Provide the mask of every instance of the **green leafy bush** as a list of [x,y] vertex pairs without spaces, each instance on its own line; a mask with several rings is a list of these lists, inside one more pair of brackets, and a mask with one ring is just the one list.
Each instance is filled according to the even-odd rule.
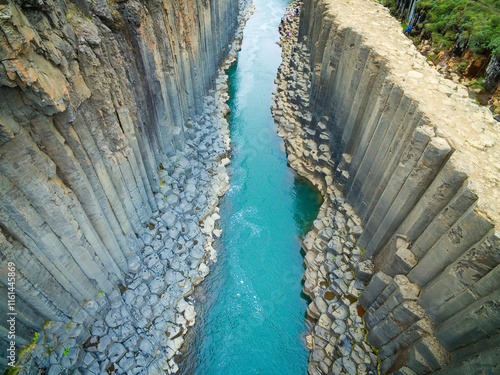
[[432,40],[443,48],[450,48],[457,40],[468,41],[470,50],[477,54],[484,54],[491,51],[500,57],[500,0],[485,0],[481,3],[468,0],[421,0],[417,2],[417,10],[426,13],[426,18],[423,26],[425,30],[431,33]]

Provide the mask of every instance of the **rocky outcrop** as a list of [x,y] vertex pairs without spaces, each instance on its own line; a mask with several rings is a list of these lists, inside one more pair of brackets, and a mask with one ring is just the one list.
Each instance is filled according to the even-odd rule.
[[493,55],[491,60],[486,70],[486,75],[483,83],[486,93],[492,94],[496,91],[500,84],[500,57]]
[[[304,242],[307,269],[304,291],[314,299],[307,312],[314,323],[309,342],[311,349],[309,373],[348,373],[372,371],[367,364],[373,364],[366,341],[377,349],[381,373],[424,374],[435,372],[444,374],[471,373],[475,367],[487,373],[495,373],[499,364],[494,355],[499,326],[498,272],[500,261],[498,239],[500,176],[496,161],[500,151],[496,125],[489,112],[469,101],[465,88],[438,75],[403,35],[397,23],[380,4],[358,0],[350,1],[308,1],[302,7],[297,42],[292,27],[290,37],[284,36],[284,62],[278,74],[278,87],[273,112],[279,123],[279,133],[284,137],[291,166],[318,186],[325,199],[322,215]],[[367,332],[366,340],[355,336],[356,329]],[[347,340],[352,342],[348,346],[359,350],[343,350]],[[364,328],[358,326],[361,314],[365,324]]]
[[[182,341],[176,340],[192,319],[192,310],[183,299],[206,274],[217,198],[228,186],[225,171],[228,137],[223,118],[227,110],[224,77],[216,73],[230,53],[234,60],[236,46],[232,44],[242,20],[238,0],[194,1],[51,1],[7,1],[0,4],[0,240],[0,267],[6,270],[10,262],[15,263],[16,350],[33,342],[40,351],[24,357],[23,363],[55,374],[62,365],[64,369],[93,368],[90,373],[126,371],[125,366],[143,371],[148,366],[175,371],[175,364],[169,361]],[[8,323],[3,319],[0,348],[4,354],[11,343],[7,338]],[[2,300],[6,301],[9,287],[7,274],[0,273]],[[154,319],[170,308],[172,317],[162,322]],[[85,349],[96,347],[95,355],[81,349],[81,342],[88,339]],[[153,350],[159,365],[151,365]],[[133,309],[141,309],[141,320]],[[0,307],[7,314],[8,305]],[[126,341],[137,340],[128,347]],[[0,364],[8,362],[3,355]]]

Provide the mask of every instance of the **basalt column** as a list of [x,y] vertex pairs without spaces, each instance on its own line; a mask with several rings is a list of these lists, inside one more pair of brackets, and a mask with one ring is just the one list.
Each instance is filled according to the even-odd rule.
[[[339,223],[331,224],[330,215],[315,227],[315,233],[305,245],[308,250],[306,275],[314,275],[304,288],[314,296],[331,283],[340,273],[319,267],[325,258],[350,257],[346,267],[356,271],[356,279],[363,281],[367,276],[360,264],[370,265],[374,274],[357,302],[365,308],[364,320],[367,331],[366,340],[377,349],[382,373],[421,374],[436,372],[446,374],[473,373],[476,368],[491,374],[497,372],[499,364],[495,351],[498,347],[500,326],[499,281],[500,258],[498,225],[499,221],[500,175],[498,160],[500,154],[498,128],[488,111],[470,101],[464,88],[438,74],[416,50],[386,9],[375,3],[361,0],[347,1],[314,0],[305,2],[301,10],[298,41],[280,70],[277,100],[274,109],[290,155],[289,164],[315,182],[323,193],[347,218],[347,238],[325,243],[324,225],[338,231]],[[320,352],[312,352],[313,373],[331,373],[333,359],[323,360]],[[336,317],[325,309],[326,318],[320,319],[318,325]],[[311,311],[318,316],[323,313],[316,302]],[[350,295],[353,282],[345,280]],[[346,291],[339,291],[339,300]]]
[[[68,323],[73,320],[86,300],[94,299],[100,292],[109,293],[123,281],[128,268],[127,260],[144,245],[139,238],[157,207],[153,194],[160,184],[158,173],[164,159],[185,146],[185,127],[193,117],[201,113],[203,97],[215,86],[217,70],[227,56],[237,28],[239,7],[236,0],[115,1],[62,1],[57,0],[23,1],[4,0],[0,4],[0,188],[0,268],[6,271],[8,262],[15,262],[16,274],[17,347],[31,342],[33,331],[39,331],[48,319]],[[1,301],[7,301],[7,273],[0,274]],[[0,351],[5,353],[8,325],[2,319]],[[0,309],[6,313],[7,305],[2,303]]]

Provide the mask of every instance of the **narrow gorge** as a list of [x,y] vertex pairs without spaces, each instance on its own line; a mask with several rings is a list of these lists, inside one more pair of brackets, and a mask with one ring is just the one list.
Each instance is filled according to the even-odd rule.
[[[1,365],[7,374],[341,374],[494,374],[500,372],[500,260],[498,223],[500,210],[499,130],[489,111],[471,101],[462,85],[445,79],[420,55],[384,6],[369,0],[309,0],[288,5],[285,1],[203,0],[0,0],[0,215]],[[243,39],[240,61],[233,65]],[[278,25],[285,11],[278,45]]]

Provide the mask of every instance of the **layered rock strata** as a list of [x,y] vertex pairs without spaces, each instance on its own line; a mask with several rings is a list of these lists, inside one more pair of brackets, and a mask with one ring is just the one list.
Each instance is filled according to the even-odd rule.
[[[195,319],[191,299],[185,299],[208,272],[206,261],[216,255],[211,246],[216,227],[218,197],[229,187],[225,170],[229,140],[225,115],[228,110],[226,77],[219,67],[227,68],[234,58],[249,4],[232,0],[155,2],[125,1],[63,2],[49,1],[7,2],[0,4],[0,59],[0,226],[1,268],[14,261],[16,269],[16,348],[28,347],[18,364],[27,373],[163,373],[176,372],[174,356],[183,340],[182,336]],[[8,323],[2,320],[0,349],[6,353]],[[0,288],[7,299],[7,275],[0,274]],[[8,363],[2,355],[0,364]]]
[[[312,350],[309,373],[349,373],[373,371],[369,344],[378,350],[381,373],[424,374],[434,372],[446,374],[473,373],[473,368],[493,374],[499,365],[495,352],[498,345],[500,322],[498,293],[500,252],[498,247],[499,173],[497,159],[500,154],[496,125],[490,114],[470,101],[464,88],[439,76],[403,35],[397,23],[381,5],[372,2],[356,1],[308,1],[301,8],[300,26],[287,23],[283,39],[283,63],[278,74],[278,85],[273,112],[279,124],[279,133],[284,137],[291,166],[318,186],[325,199],[319,219],[304,241],[306,270],[304,291],[313,299],[308,311],[314,325],[309,341]],[[366,338],[356,337],[356,330],[367,333]],[[352,342],[345,351],[346,340]],[[364,328],[358,322],[362,315]]]

